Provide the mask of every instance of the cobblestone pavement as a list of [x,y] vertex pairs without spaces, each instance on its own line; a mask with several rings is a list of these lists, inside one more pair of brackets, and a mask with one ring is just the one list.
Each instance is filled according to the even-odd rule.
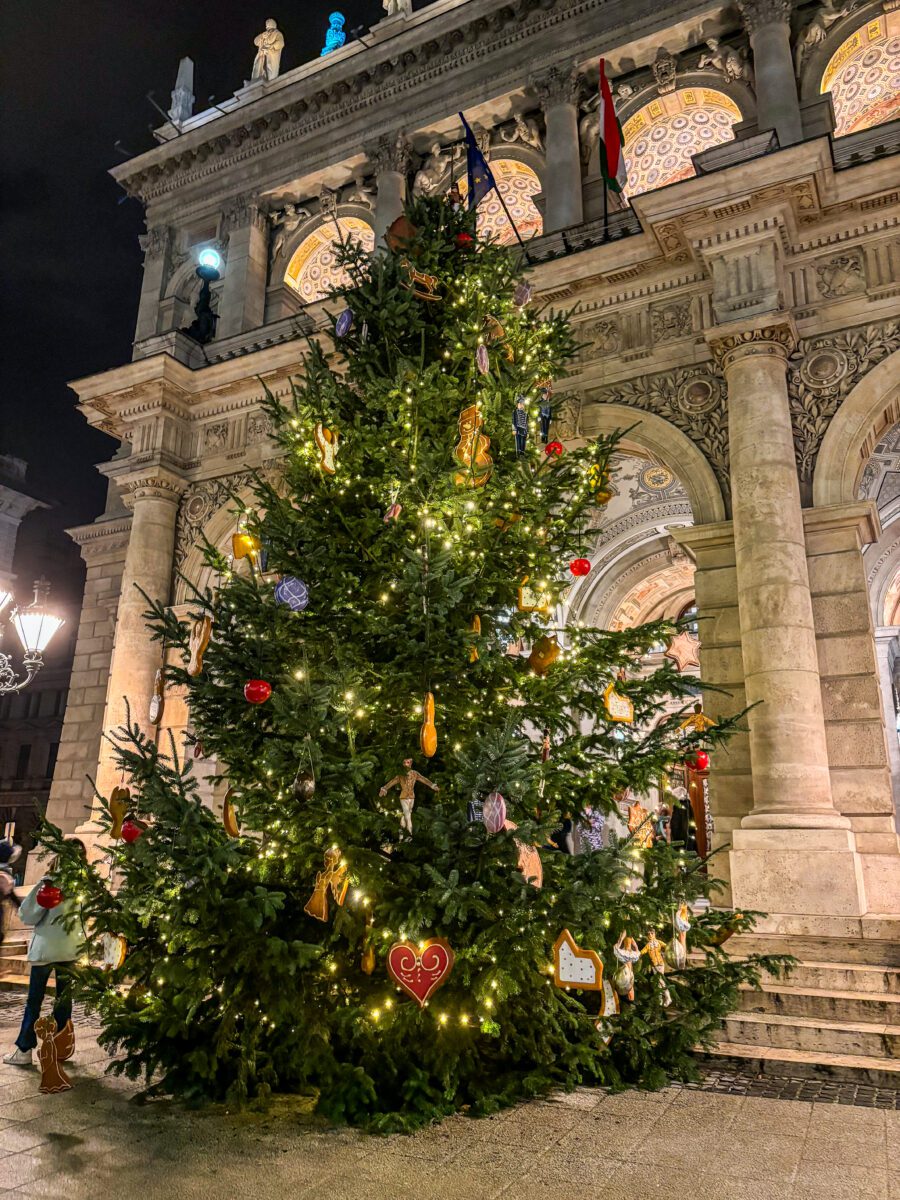
[[[615,1095],[591,1088],[522,1106],[483,1121],[458,1116],[410,1137],[371,1138],[351,1131],[323,1129],[289,1101],[276,1102],[266,1114],[190,1113],[169,1102],[131,1104],[135,1086],[103,1074],[107,1059],[93,1038],[93,1024],[79,1012],[77,1057],[70,1066],[74,1090],[55,1096],[40,1096],[38,1072],[0,1065],[0,1198],[81,1200],[306,1200],[577,1200],[582,1196],[621,1200],[900,1200],[896,1166],[900,1149],[900,1113],[858,1096],[830,1094],[811,1101],[801,1089],[823,1086],[816,1081],[756,1077],[714,1068],[701,1085]],[[21,999],[5,1000],[0,1009],[0,1043],[10,1046]]]

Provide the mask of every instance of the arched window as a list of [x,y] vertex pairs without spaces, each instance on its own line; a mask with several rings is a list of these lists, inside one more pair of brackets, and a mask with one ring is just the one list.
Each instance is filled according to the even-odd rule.
[[695,174],[691,156],[733,138],[732,125],[743,118],[737,105],[730,97],[719,91],[705,88],[682,88],[653,100],[628,119],[623,129],[624,149],[628,178],[627,195],[634,196],[691,177]]
[[[535,171],[525,163],[511,159],[495,159],[490,162],[490,166],[502,195],[523,240],[542,234],[542,217],[531,198],[542,190],[540,181]],[[491,191],[480,204],[478,210],[478,233],[483,238],[491,237],[503,244],[513,243],[517,239],[495,191]],[[463,197],[467,192],[467,177],[463,175],[458,184]]]
[[[350,282],[346,272],[338,265],[335,250],[338,234],[334,221],[326,221],[303,240],[293,255],[285,273],[285,282],[308,304],[325,297],[331,288],[343,286]],[[342,239],[359,241],[367,252],[373,251],[375,239],[372,227],[362,219],[354,217],[339,217],[338,222]]]
[[890,121],[900,116],[900,9],[872,18],[844,40],[832,56],[823,74],[820,87],[821,93],[830,92],[835,114],[835,138]]

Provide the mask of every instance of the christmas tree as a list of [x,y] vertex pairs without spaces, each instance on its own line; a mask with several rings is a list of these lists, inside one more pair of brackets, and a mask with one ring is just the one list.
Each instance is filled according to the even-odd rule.
[[234,538],[240,565],[208,546],[219,586],[195,597],[189,626],[159,606],[150,615],[152,634],[177,651],[166,680],[187,689],[194,737],[216,761],[225,810],[201,804],[190,750],[151,741],[136,723],[120,733],[118,753],[129,790],[108,802],[109,860],[89,868],[51,826],[44,845],[60,854],[63,891],[78,897],[94,955],[103,940],[108,961],[79,970],[79,992],[98,1011],[115,1069],[186,1098],[242,1100],[276,1091],[310,1094],[324,1116],[377,1128],[407,1128],[461,1108],[481,1114],[520,1098],[582,1083],[654,1085],[695,1072],[691,1050],[711,1037],[740,987],[775,960],[730,961],[717,944],[751,917],[687,907],[715,886],[697,859],[678,846],[648,846],[646,821],[619,845],[572,855],[570,839],[626,794],[645,795],[686,752],[722,742],[734,721],[691,733],[681,727],[696,685],[670,666],[651,671],[642,659],[676,630],[664,622],[619,632],[556,623],[568,590],[588,570],[591,518],[607,501],[612,438],[568,450],[553,436],[553,390],[575,348],[566,319],[536,310],[518,252],[478,239],[474,214],[442,199],[422,199],[391,228],[390,248],[371,257],[349,243],[341,250],[350,283],[334,297],[331,336],[310,345],[288,401],[267,400],[283,453],[276,473],[260,477]]

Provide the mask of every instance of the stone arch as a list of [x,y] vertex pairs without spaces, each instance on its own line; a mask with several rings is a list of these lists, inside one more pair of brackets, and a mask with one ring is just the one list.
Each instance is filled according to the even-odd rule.
[[[346,275],[336,264],[333,248],[338,234],[334,219],[319,214],[303,224],[286,243],[278,264],[273,264],[273,278],[280,280],[306,305],[325,299],[328,289],[346,280]],[[362,206],[340,206],[336,218],[342,237],[358,239],[369,252],[374,250],[375,238],[371,212]]]
[[813,480],[813,502],[816,507],[853,502],[857,495],[857,487],[864,467],[881,433],[900,419],[900,351],[895,351],[870,370],[849,393],[834,416],[824,436],[816,463]]
[[648,451],[662,462],[682,481],[689,498],[695,524],[706,524],[726,520],[726,513],[722,493],[711,466],[700,450],[685,434],[669,421],[653,413],[635,410],[623,404],[586,404],[582,412],[581,435],[590,438],[625,430],[629,431],[621,444],[624,449]]
[[[544,160],[534,149],[516,143],[496,147],[489,161],[498,185],[515,220],[524,241],[541,234],[543,230],[543,219],[532,198],[543,190]],[[479,230],[482,236],[493,234],[505,245],[516,241],[515,235],[495,193],[490,192],[481,203],[478,210]],[[464,171],[455,178],[464,196],[467,190],[467,177]]]
[[830,92],[835,114],[835,138],[896,119],[900,109],[900,10],[887,11],[881,2],[866,4],[826,25],[827,13],[823,10],[815,14],[801,37],[818,37],[817,41],[809,45],[799,70],[801,99],[808,101]]
[[626,194],[631,197],[666,186],[695,174],[692,156],[733,138],[732,125],[755,116],[756,107],[752,93],[746,84],[728,81],[718,73],[696,71],[679,77],[679,87],[670,93],[659,94],[656,88],[645,89],[629,100],[620,113],[629,183]]
[[[201,592],[215,585],[215,574],[205,562],[203,547],[205,540],[227,553],[230,547],[230,537],[236,526],[236,504],[234,500],[228,499],[211,512],[201,526],[201,532],[189,545],[179,566],[173,589],[175,605],[190,603],[192,586]],[[248,482],[242,485],[236,485],[234,489],[239,501],[249,508],[256,505],[255,498]]]

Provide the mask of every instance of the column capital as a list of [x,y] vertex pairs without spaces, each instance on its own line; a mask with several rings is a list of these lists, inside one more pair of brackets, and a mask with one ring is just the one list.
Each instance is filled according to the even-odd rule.
[[746,30],[751,35],[762,26],[774,24],[785,24],[789,22],[793,8],[793,0],[736,0]]
[[791,315],[786,313],[777,314],[773,313],[747,323],[735,322],[709,330],[705,336],[717,363],[725,374],[735,362],[750,356],[772,356],[780,358],[786,363],[798,340],[797,330]]
[[536,73],[529,78],[529,84],[538,96],[544,109],[562,103],[575,104],[579,97],[582,81],[576,66],[552,65],[543,71]]
[[376,174],[390,171],[405,175],[409,171],[412,147],[404,131],[399,130],[393,133],[385,133],[372,142],[363,143],[363,148]]
[[122,501],[128,510],[134,510],[136,503],[148,498],[167,501],[177,506],[187,487],[187,482],[174,476],[149,473],[128,479],[122,483]]
[[265,213],[261,211],[258,198],[253,192],[233,197],[226,205],[223,210],[221,236],[223,237],[233,230],[254,225],[262,229],[267,229],[267,218]]

